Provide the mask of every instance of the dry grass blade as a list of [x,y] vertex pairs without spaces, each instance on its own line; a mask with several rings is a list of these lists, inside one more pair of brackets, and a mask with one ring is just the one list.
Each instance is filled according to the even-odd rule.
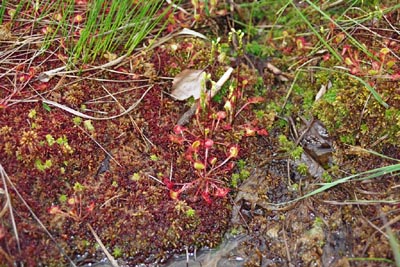
[[[107,117],[96,117],[90,116],[73,109],[69,107],[50,100],[44,99],[42,99],[42,102],[47,104],[61,109],[76,116],[87,119],[94,120],[109,120],[113,119],[118,118],[127,114],[130,112],[139,105],[142,100],[146,95],[153,87],[154,86],[150,86],[142,95],[138,100],[122,113],[113,116]],[[21,103],[33,102],[37,102],[40,100],[23,100],[19,101],[19,100],[15,102],[12,104]]]
[[388,223],[388,220],[386,216],[383,212],[380,206],[378,206],[380,213],[381,220],[384,225],[380,228],[384,228],[387,234],[388,239],[393,252],[396,264],[397,267],[399,267],[400,265],[400,244],[398,238],[391,228],[392,227],[389,226],[394,224],[400,220],[400,216],[398,216],[390,221]]
[[20,242],[18,232],[15,221],[12,207],[11,202],[10,196],[8,190],[7,184],[6,182],[6,178],[9,179],[7,174],[4,169],[2,165],[0,163],[0,173],[2,180],[2,181],[4,188],[4,192],[7,200],[5,206],[8,206],[10,214],[10,218],[12,225],[15,237],[17,242],[18,249],[19,253],[21,250],[20,246]]
[[[144,141],[149,144],[153,147],[155,147],[155,145],[144,135],[143,131],[139,127],[131,115],[128,115],[130,119],[130,120],[134,126],[141,136]],[[127,111],[123,105],[115,98],[115,96],[108,91],[105,86],[102,86],[103,89],[107,92],[108,96],[110,96],[122,109],[125,113]]]
[[122,61],[128,56],[124,55],[102,65],[82,70],[78,70],[64,71],[62,70],[65,70],[67,66],[64,66],[54,69],[43,72],[38,75],[38,80],[42,81],[43,82],[47,82],[55,76],[57,75],[60,76],[67,74],[71,74],[81,72],[85,72],[97,70],[102,70],[116,65],[122,62]]

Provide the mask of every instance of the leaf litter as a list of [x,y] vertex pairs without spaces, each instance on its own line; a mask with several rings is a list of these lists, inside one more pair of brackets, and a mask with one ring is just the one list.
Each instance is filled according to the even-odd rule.
[[205,84],[206,74],[203,70],[199,70],[185,69],[175,77],[173,81],[171,96],[178,100],[182,101],[192,97],[196,100],[200,98],[201,92],[205,90]]

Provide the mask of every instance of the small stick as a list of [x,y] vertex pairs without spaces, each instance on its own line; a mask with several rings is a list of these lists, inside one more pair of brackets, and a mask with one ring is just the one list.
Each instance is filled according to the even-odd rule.
[[104,245],[94,230],[89,223],[87,225],[90,230],[95,238],[99,245],[102,249],[105,254],[112,265],[114,267],[119,267],[118,263],[110,253],[109,253]]

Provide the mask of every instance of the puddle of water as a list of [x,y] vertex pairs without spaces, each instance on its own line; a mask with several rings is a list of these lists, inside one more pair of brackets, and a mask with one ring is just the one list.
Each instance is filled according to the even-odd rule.
[[232,237],[226,236],[224,242],[216,249],[203,249],[197,252],[196,255],[193,253],[189,253],[186,255],[178,255],[170,259],[163,267],[230,267],[243,267],[245,263],[245,258],[236,251],[241,242],[247,240],[249,237],[246,235],[242,235],[237,237]]
[[[198,267],[244,267],[245,259],[238,251],[241,242],[250,239],[249,235],[244,235],[237,236],[225,235],[224,241],[222,243],[217,249],[202,249],[194,253],[190,253],[178,255],[175,255],[164,264],[139,264],[134,267]],[[105,258],[99,262],[84,264],[78,262],[76,266],[85,267],[113,267],[111,263]],[[77,261],[83,261],[89,255],[84,255]],[[124,267],[129,266],[119,261],[119,266]]]

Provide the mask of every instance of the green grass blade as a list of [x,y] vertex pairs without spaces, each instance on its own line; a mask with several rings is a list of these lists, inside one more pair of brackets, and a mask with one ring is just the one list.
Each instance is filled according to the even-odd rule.
[[[376,55],[375,57],[371,52],[370,53],[364,45],[359,42],[350,34],[344,29],[334,20],[328,15],[324,12],[316,5],[311,1],[310,0],[306,0],[306,1],[310,6],[321,14],[324,18],[328,20],[341,30],[343,32],[353,45],[355,45],[358,49],[362,51],[367,55],[372,58],[376,59]],[[328,46],[327,49],[329,49]]]
[[396,264],[397,267],[400,267],[400,246],[398,238],[396,238],[396,237],[392,230],[391,230],[388,226],[386,230],[389,237],[389,242],[393,252]]
[[158,24],[162,17],[169,11],[170,7],[165,8],[163,14],[156,16],[155,15],[162,6],[163,1],[150,0],[145,2],[133,3],[129,0],[123,0],[121,1],[114,1],[105,6],[101,1],[94,2],[91,7],[87,18],[85,26],[77,43],[73,51],[73,56],[75,60],[81,59],[85,62],[92,60],[106,52],[113,52],[120,48],[125,48],[124,53],[130,54],[133,50]]
[[328,43],[325,39],[325,38],[321,36],[321,35],[313,26],[310,22],[301,11],[297,8],[296,4],[292,1],[291,2],[291,3],[294,8],[297,12],[298,14],[303,20],[311,30],[329,51],[339,62],[342,62],[343,60],[339,53],[331,46]]
[[3,22],[3,17],[6,9],[7,1],[5,0],[3,0],[0,8],[0,24],[4,23]]
[[400,172],[400,163],[392,165],[375,169],[352,175],[342,178],[332,182],[323,184],[318,188],[300,197],[290,201],[284,203],[276,204],[271,204],[277,206],[291,203],[296,202],[300,200],[305,199],[323,192],[336,186],[347,182],[359,180],[373,179],[391,173],[396,174],[394,173]]

